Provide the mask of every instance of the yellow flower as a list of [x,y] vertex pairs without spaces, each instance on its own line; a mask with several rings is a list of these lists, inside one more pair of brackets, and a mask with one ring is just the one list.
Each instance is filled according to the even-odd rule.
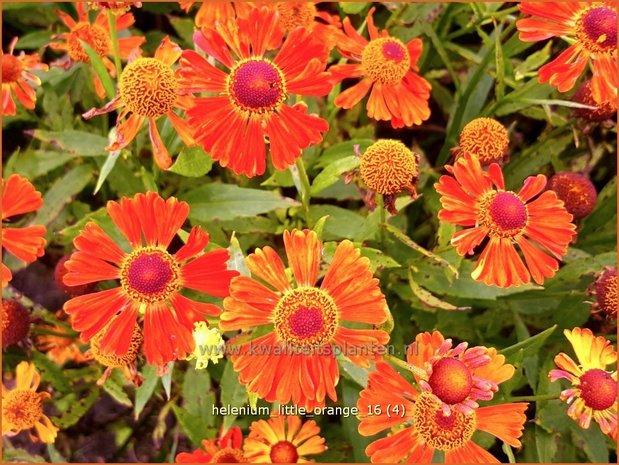
[[189,355],[188,360],[196,359],[196,369],[203,369],[207,367],[209,362],[217,364],[219,359],[223,358],[225,350],[224,349],[225,344],[220,332],[217,328],[208,328],[205,321],[195,322],[193,334],[195,345],[193,353]]
[[36,393],[40,380],[40,376],[33,365],[23,360],[16,368],[16,383],[13,389],[8,389],[2,384],[2,435],[13,435],[25,430],[35,429],[41,441],[47,443],[54,443],[58,429],[43,412],[43,400],[52,397],[46,392]]

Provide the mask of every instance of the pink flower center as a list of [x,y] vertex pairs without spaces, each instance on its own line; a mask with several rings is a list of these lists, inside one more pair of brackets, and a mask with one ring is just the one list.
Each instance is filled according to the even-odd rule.
[[127,257],[121,267],[120,278],[123,289],[135,300],[142,303],[151,303],[166,300],[172,292],[178,289],[179,285],[178,279],[179,271],[179,266],[173,257],[165,251],[154,247],[149,247],[137,250]]
[[443,429],[448,430],[452,430],[456,423],[456,415],[452,413],[451,415],[447,416],[440,410],[435,413],[435,421],[437,425]]
[[527,212],[524,204],[518,196],[510,192],[498,192],[490,204],[489,209],[490,216],[494,223],[502,230],[507,231],[523,228],[526,224],[527,220]]
[[296,312],[289,317],[289,324],[292,332],[295,336],[302,337],[307,337],[315,335],[323,329],[324,325],[322,313],[319,309],[301,306]]
[[382,47],[382,52],[384,57],[397,63],[400,62],[406,58],[406,52],[401,44],[397,42],[385,42]]
[[296,463],[299,457],[297,449],[298,448],[288,441],[280,441],[271,447],[270,456],[272,463]]
[[284,76],[277,66],[269,61],[261,59],[249,59],[238,64],[231,72],[228,78],[228,91],[234,104],[242,110],[258,113],[270,112],[276,110],[286,98]]
[[610,374],[603,370],[599,369],[591,369],[580,377],[580,384],[581,396],[587,406],[595,410],[604,410],[609,408],[617,401],[617,381],[613,380]]
[[472,387],[472,376],[468,367],[462,362],[453,358],[443,358],[435,363],[432,368],[432,373],[428,381],[433,393],[442,401],[450,405],[456,404],[465,400],[470,394]]
[[581,18],[581,28],[591,42],[604,49],[616,49],[617,45],[617,14],[615,10],[603,6],[594,8],[584,14]]

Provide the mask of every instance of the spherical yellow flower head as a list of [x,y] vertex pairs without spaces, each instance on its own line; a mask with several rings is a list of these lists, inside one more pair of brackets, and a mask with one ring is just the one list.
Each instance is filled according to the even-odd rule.
[[334,336],[338,323],[338,311],[335,303],[331,297],[321,289],[310,287],[301,287],[285,293],[276,305],[274,327],[278,339],[286,345],[295,348],[310,348],[329,343]]
[[478,118],[469,122],[462,130],[459,139],[459,149],[461,154],[469,154],[476,155],[479,159],[482,167],[497,162],[502,161],[507,153],[509,141],[507,130],[501,123],[491,118]]
[[361,64],[364,74],[375,82],[388,85],[400,82],[404,77],[410,68],[410,56],[406,47],[399,39],[392,37],[382,37],[370,41],[363,50]]
[[80,40],[87,43],[100,57],[107,55],[110,49],[109,33],[101,26],[97,24],[92,24],[85,22],[79,22],[70,32],[67,40],[69,57],[75,61],[89,63],[90,59],[81,44]]
[[526,205],[516,193],[509,191],[490,191],[482,196],[478,203],[478,223],[483,226],[489,229],[489,235],[502,238],[513,237],[521,233],[528,221],[528,210]]
[[15,300],[4,300],[2,303],[2,344],[3,348],[16,344],[26,338],[29,332],[30,324],[29,312],[25,308],[25,307]]
[[594,285],[597,303],[599,307],[608,317],[615,318],[617,317],[617,307],[619,303],[617,296],[617,273],[616,268],[610,268],[601,273]]
[[136,250],[127,256],[121,265],[120,272],[120,280],[123,290],[137,303],[153,303],[167,300],[172,293],[179,289],[180,285],[179,279],[180,275],[179,265],[172,255],[160,248],[154,247],[145,247]]
[[14,389],[9,391],[3,396],[2,403],[2,420],[8,425],[10,425],[12,430],[17,431],[27,430],[33,428],[43,415],[43,409],[42,400],[49,395],[46,393],[37,393],[31,390]]
[[566,209],[576,220],[584,218],[592,212],[595,207],[597,198],[597,193],[595,187],[587,177],[581,174],[570,172],[559,172],[552,176],[549,180],[547,188],[555,192],[559,199],[563,201]]
[[424,392],[417,399],[413,408],[412,417],[415,426],[421,437],[429,446],[442,451],[450,451],[462,447],[471,439],[476,428],[476,415],[474,411],[464,414],[458,410],[452,409],[450,415],[445,415],[441,406],[442,403],[432,394],[428,392]]
[[617,49],[617,11],[610,6],[602,5],[597,6],[593,5],[591,7],[584,9],[577,18],[575,26],[577,41],[586,49],[590,52],[598,54],[603,53],[611,53]]
[[2,83],[11,83],[17,81],[20,77],[23,70],[23,66],[20,60],[16,57],[10,54],[2,54]]
[[473,384],[472,376],[468,367],[462,362],[454,358],[442,358],[432,366],[432,373],[427,381],[432,389],[432,393],[438,397],[441,401],[451,405],[459,403],[465,400],[471,392]]
[[586,406],[599,411],[605,410],[613,406],[617,400],[617,381],[612,378],[611,374],[601,369],[596,368],[586,371],[579,379],[580,397],[582,398]]
[[591,86],[591,81],[589,80],[582,84],[573,95],[573,101],[586,105],[596,107],[596,109],[576,108],[574,109],[574,113],[579,117],[589,121],[597,122],[607,120],[613,117],[617,110],[616,107],[616,102],[610,101],[601,103],[596,102],[592,95]]
[[205,321],[194,323],[193,337],[195,344],[194,352],[188,356],[187,360],[196,359],[196,369],[203,369],[207,367],[209,362],[216,364],[224,356],[225,348],[225,343],[220,332],[217,328],[209,328]]
[[91,339],[91,353],[93,358],[102,365],[111,368],[120,368],[127,367],[133,364],[140,352],[143,341],[143,336],[139,326],[135,325],[128,351],[123,356],[119,356],[111,352],[106,352],[101,349],[101,338],[103,334],[102,330]]
[[290,31],[298,27],[308,27],[312,24],[317,13],[316,5],[310,1],[306,2],[279,2],[276,6],[280,16],[279,20],[280,22],[286,30]]
[[141,2],[137,1],[129,1],[125,2],[89,2],[90,6],[94,9],[111,10],[115,14],[123,14],[130,10],[131,6],[141,7]]
[[245,458],[242,450],[228,447],[220,450],[214,454],[211,458],[210,463],[246,463],[247,461]]
[[149,118],[157,118],[173,109],[177,98],[178,82],[172,68],[156,58],[138,58],[132,62],[123,70],[119,82],[119,93],[122,100],[128,110],[141,116]]
[[415,183],[419,173],[417,157],[400,141],[384,139],[376,142],[369,147],[361,157],[360,170],[361,177],[368,188],[383,195],[393,195],[402,191],[408,186]]
[[227,78],[227,90],[231,103],[237,110],[251,114],[261,114],[272,113],[282,106],[287,96],[285,76],[276,64],[266,59],[250,58],[241,61],[234,66]]
[[298,451],[295,445],[288,441],[281,441],[271,446],[270,454],[269,455],[272,463],[296,463],[299,457]]

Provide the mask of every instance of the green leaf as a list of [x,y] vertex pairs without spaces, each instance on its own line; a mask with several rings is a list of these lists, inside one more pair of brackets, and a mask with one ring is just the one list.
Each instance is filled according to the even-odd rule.
[[[50,41],[52,36],[52,32],[48,30],[42,31],[36,31],[30,32],[21,36],[15,46],[15,50],[33,49],[37,49],[41,47],[46,46]],[[5,8],[3,4],[3,9]]]
[[216,433],[215,429],[207,425],[203,418],[192,414],[185,409],[175,404],[172,404],[172,408],[179,423],[182,428],[194,445],[198,446],[203,439],[214,437]]
[[537,354],[539,350],[547,339],[554,331],[557,327],[557,325],[553,325],[553,326],[525,340],[503,349],[498,352],[506,357],[516,354],[520,349],[524,349],[524,357]]
[[551,434],[545,431],[540,427],[536,425],[535,430],[536,445],[538,456],[538,458],[541,463],[549,463],[553,462],[553,459],[557,452],[558,447],[554,435]]
[[310,215],[312,223],[325,216],[328,216],[325,222],[323,233],[324,240],[351,239],[361,239],[362,233],[366,225],[366,218],[352,211],[344,209],[340,207],[329,205],[310,205]]
[[71,391],[71,386],[61,367],[52,361],[45,355],[38,351],[34,350],[32,352],[32,359],[36,367],[40,372],[42,380],[48,383],[57,391],[63,393],[67,393]]
[[337,361],[343,371],[342,372],[345,376],[353,381],[362,387],[366,387],[368,382],[368,370],[362,368],[357,365],[353,364],[350,360],[343,355],[337,355]]
[[70,393],[62,398],[56,398],[55,401],[56,407],[58,408],[63,412],[60,417],[52,417],[52,422],[61,429],[65,429],[76,424],[90,409],[99,398],[101,392],[97,389],[90,389],[85,397],[80,398],[79,399],[75,393]]
[[113,398],[120,404],[129,407],[134,406],[131,400],[127,394],[123,389],[124,381],[124,375],[120,371],[115,369],[110,377],[106,381],[103,385],[103,389]]
[[[232,363],[228,362],[224,370],[221,381],[221,404],[225,407],[240,407],[246,404],[248,399],[248,395],[245,387],[239,383],[238,374],[234,371]],[[235,415],[226,415],[224,418],[224,428],[227,428],[232,425],[236,417]]]
[[324,151],[318,158],[314,167],[321,168],[326,168],[331,164],[341,159],[346,158],[355,154],[355,146],[358,146],[359,153],[363,153],[368,147],[374,143],[374,141],[370,139],[355,139],[333,145],[324,150]]
[[234,234],[230,240],[229,252],[230,258],[227,264],[228,268],[229,269],[238,271],[242,276],[251,276],[251,274],[245,263],[245,258],[243,252],[241,248],[238,240]]
[[75,130],[57,131],[48,131],[37,129],[30,134],[37,140],[47,143],[56,148],[63,151],[67,151],[79,156],[101,156],[109,154],[105,149],[108,144],[108,139],[100,135],[82,131]]
[[520,80],[529,75],[534,75],[537,73],[537,69],[549,59],[551,51],[552,41],[548,41],[544,48],[527,56],[525,60],[519,64],[514,69],[514,75],[516,80]]
[[322,172],[317,175],[312,184],[310,191],[311,194],[314,195],[322,191],[328,187],[336,183],[341,177],[341,175],[358,167],[360,162],[360,157],[353,155],[338,160],[328,165]]
[[150,365],[145,365],[142,372],[142,375],[144,379],[141,385],[136,389],[136,393],[134,407],[134,418],[137,420],[140,414],[153,394],[159,379],[157,375],[157,367]]
[[186,201],[191,205],[190,218],[197,221],[228,220],[240,217],[249,217],[279,209],[285,209],[301,205],[295,200],[281,196],[275,192],[248,188],[243,188],[229,184],[212,183],[191,191],[183,196],[182,200]]
[[88,56],[96,74],[99,78],[105,90],[108,99],[111,100],[115,98],[116,94],[114,83],[108,72],[106,67],[101,58],[90,46],[88,43],[80,39],[79,41],[82,47]]
[[471,307],[458,307],[442,300],[436,297],[417,283],[413,278],[411,271],[409,269],[409,284],[414,294],[424,306],[434,309],[453,311],[469,310]]
[[169,400],[171,395],[171,390],[172,376],[175,364],[173,360],[172,362],[168,362],[165,373],[161,377],[161,381],[166,395],[166,399]]
[[173,164],[169,169],[169,171],[186,177],[200,177],[210,172],[212,168],[213,162],[212,158],[199,146],[183,148]]
[[339,5],[342,11],[347,14],[357,14],[361,12],[368,6],[368,2],[339,2]]
[[214,426],[216,418],[213,414],[212,408],[215,402],[215,396],[212,390],[210,376],[207,370],[200,370],[188,369],[185,375],[182,387],[183,407],[193,415],[203,419],[207,426]]
[[118,150],[118,151],[109,152],[108,156],[105,161],[101,168],[93,194],[97,194],[100,189],[110,173],[114,167],[122,151]]

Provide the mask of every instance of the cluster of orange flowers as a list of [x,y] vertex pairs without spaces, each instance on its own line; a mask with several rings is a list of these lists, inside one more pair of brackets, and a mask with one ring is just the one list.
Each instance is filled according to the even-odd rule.
[[[382,327],[390,319],[386,300],[366,258],[350,241],[339,242],[329,265],[323,265],[323,244],[315,231],[292,229],[282,233],[286,261],[270,246],[258,248],[244,260],[251,278],[228,268],[228,250],[209,247],[209,233],[199,226],[183,232],[191,205],[150,192],[106,203],[106,211],[123,240],[118,242],[95,221],[88,222],[73,242],[75,251],[59,268],[59,281],[74,296],[63,305],[72,327],[91,348],[83,357],[95,359],[110,370],[118,367],[139,384],[136,363],[141,354],[162,373],[169,361],[189,359],[196,348],[195,327],[217,317],[221,331],[242,331],[226,343],[231,364],[249,393],[261,399],[313,409],[337,400],[338,353],[362,368],[374,368],[358,402],[361,435],[390,431],[388,436],[372,442],[365,451],[373,462],[431,462],[436,451],[443,451],[447,463],[496,462],[495,458],[472,440],[476,431],[488,432],[512,447],[519,447],[527,403],[487,404],[515,371],[494,348],[453,343],[438,332],[418,334],[406,361],[380,358],[390,336]],[[127,2],[93,2],[100,11],[92,22],[84,2],[80,2],[77,21],[65,13],[58,14],[69,31],[55,36],[49,47],[67,54],[54,65],[67,67],[91,60],[79,41],[85,42],[101,58],[110,77],[117,78],[117,95],[103,107],[86,111],[85,119],[119,110],[110,152],[128,147],[147,120],[155,161],[164,170],[173,164],[156,124],[165,115],[186,146],[199,145],[224,167],[250,177],[265,173],[268,150],[273,167],[281,171],[297,161],[303,150],[321,142],[330,125],[297,97],[325,97],[344,79],[360,80],[334,98],[335,106],[349,110],[367,96],[367,116],[397,128],[422,124],[429,116],[430,85],[417,71],[423,43],[418,37],[406,43],[375,26],[372,8],[366,18],[369,39],[356,31],[347,17],[343,21],[317,9],[315,3],[226,2],[202,3],[196,17],[195,50],[183,50],[166,36],[151,58],[142,56],[143,37],[123,36],[114,50],[104,9],[112,9],[116,30],[127,29],[135,22]],[[463,127],[453,161],[435,185],[442,207],[438,219],[461,227],[450,241],[461,256],[480,254],[471,277],[486,284],[505,288],[533,282],[541,285],[555,274],[576,232],[575,222],[591,212],[596,200],[595,188],[585,176],[559,172],[549,182],[544,175],[529,176],[518,191],[506,190],[501,165],[509,159],[509,133],[499,121],[481,117]],[[616,14],[611,4],[522,2],[522,12],[533,17],[518,21],[521,40],[535,41],[557,36],[569,38],[574,44],[540,71],[540,80],[567,92],[591,61],[594,70],[586,95],[598,105],[617,105]],[[605,434],[617,438],[616,371],[606,371],[617,359],[611,343],[583,328],[566,331],[579,363],[561,352],[550,380],[567,379],[572,385],[560,395],[570,406],[567,413],[585,429],[595,420]],[[203,450],[178,455],[178,462],[296,462],[326,449],[317,424],[291,416],[278,416],[254,422],[245,441],[238,426],[203,444]],[[420,158],[398,140],[379,140],[361,153],[358,173],[367,190],[363,200],[373,208],[376,194],[382,196],[384,207],[395,214],[395,199],[403,190],[416,197]],[[32,364],[19,364],[13,389],[3,388],[3,435],[34,428],[44,442],[53,442],[57,429],[42,411],[47,392],[36,393],[40,380]],[[15,114],[13,95],[28,109],[34,109],[38,77],[30,71],[48,69],[36,55],[13,55],[13,45],[2,58],[2,114]],[[2,183],[2,221],[40,209],[44,200],[27,178],[14,174]],[[40,225],[14,228],[2,226],[2,247],[22,261],[31,262],[44,254],[46,228]],[[28,336],[28,315],[17,301],[3,303],[3,341],[18,342]],[[595,284],[596,310],[616,317],[616,270],[604,270]],[[75,340],[58,347],[56,338],[40,341],[56,358],[83,356]],[[184,296],[183,290],[223,299],[223,308]],[[328,63],[333,47],[344,57],[337,65]],[[106,95],[99,76],[92,85],[99,96]],[[2,264],[3,288],[11,279],[11,271]],[[118,76],[113,58],[128,60]],[[170,247],[177,235],[184,238],[181,248]],[[388,361],[409,372],[406,380]],[[393,404],[402,407],[396,416],[388,412]],[[117,283],[99,291],[98,282]],[[180,2],[188,10],[194,2]]]

